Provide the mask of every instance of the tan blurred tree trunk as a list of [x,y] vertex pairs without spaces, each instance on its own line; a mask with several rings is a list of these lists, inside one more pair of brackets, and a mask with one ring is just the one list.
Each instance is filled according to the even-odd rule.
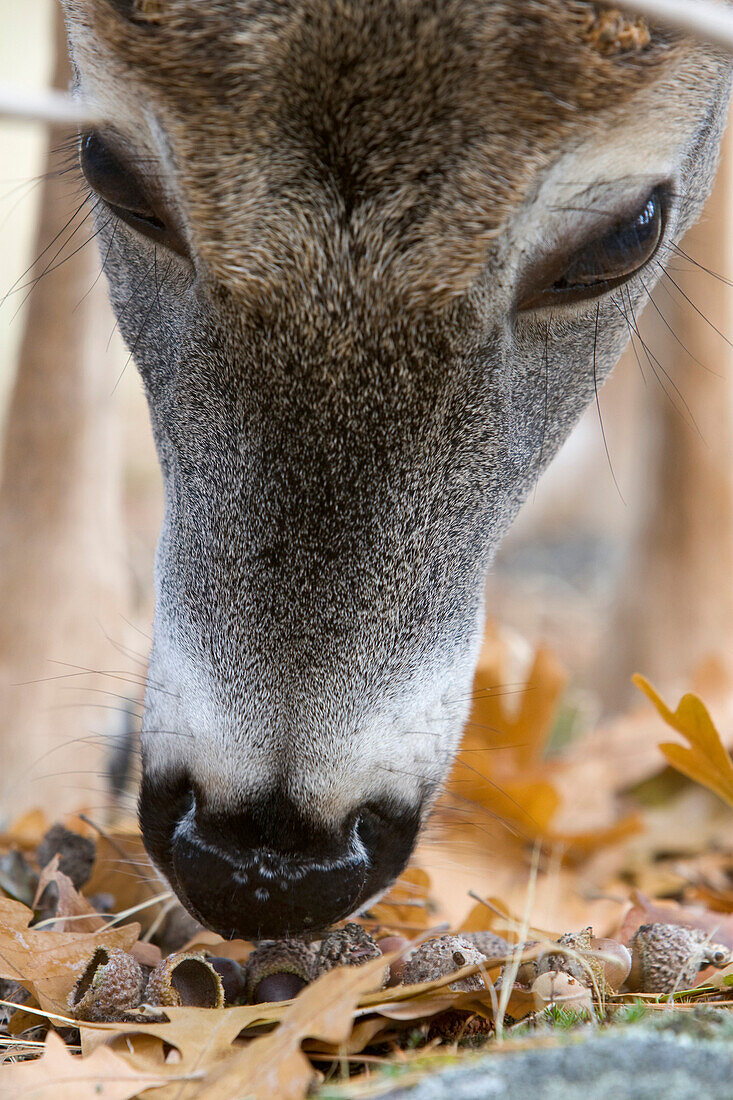
[[[733,290],[701,269],[692,274],[670,273],[699,308],[700,314],[670,286],[671,296],[659,287],[653,296],[677,337],[708,370],[691,361],[650,304],[644,316],[644,331],[651,351],[675,380],[688,401],[700,432],[689,426],[690,417],[667,380],[663,379],[680,414],[650,376],[643,422],[647,435],[638,474],[643,483],[637,524],[619,597],[617,621],[607,642],[606,693],[610,706],[624,705],[629,697],[628,677],[637,670],[660,684],[687,682],[698,663],[713,654],[733,664],[733,352],[708,321],[733,337]],[[733,131],[729,128],[724,143],[719,176],[702,220],[686,237],[682,247],[699,265],[733,279]],[[681,259],[672,269],[688,266]]]
[[[86,668],[114,667],[114,651],[104,637],[104,629],[118,630],[124,610],[125,578],[113,371],[104,350],[113,324],[102,278],[89,293],[100,269],[94,242],[70,256],[94,231],[90,217],[54,263],[69,255],[58,271],[44,275],[30,297],[16,379],[7,417],[0,494],[0,820],[32,806],[42,806],[52,813],[84,804],[97,807],[102,800],[104,760],[100,744],[77,740],[100,728],[99,713],[76,706],[82,696],[68,688],[81,684],[98,688],[106,685],[66,674],[77,672],[55,661]],[[40,254],[70,218],[82,197],[71,176],[49,177],[43,182],[36,250]],[[61,19],[56,15],[56,87],[68,87],[70,71]],[[50,131],[47,171],[59,163],[50,152],[72,136],[58,129]],[[30,277],[40,276],[65,234],[35,263]]]

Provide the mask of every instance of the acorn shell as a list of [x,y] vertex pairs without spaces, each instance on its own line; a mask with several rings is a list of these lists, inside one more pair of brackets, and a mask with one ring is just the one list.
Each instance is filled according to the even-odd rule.
[[71,1013],[76,1019],[98,1022],[112,1022],[126,1019],[141,1003],[145,986],[145,977],[141,966],[133,956],[121,949],[110,949],[100,946],[93,953],[68,998],[68,1003]]
[[153,970],[149,977],[145,994],[145,1002],[152,1005],[171,1006],[188,1005],[209,1008],[220,1008],[224,1006],[225,998],[223,982],[215,967],[201,954],[184,952],[171,954]]
[[461,938],[469,942],[488,958],[510,954],[515,948],[505,938],[490,931],[478,931],[476,932],[460,933]]
[[263,941],[248,958],[245,970],[246,984],[246,998],[249,1003],[261,1003],[269,1001],[290,999],[316,976],[316,953],[312,946],[300,940]]

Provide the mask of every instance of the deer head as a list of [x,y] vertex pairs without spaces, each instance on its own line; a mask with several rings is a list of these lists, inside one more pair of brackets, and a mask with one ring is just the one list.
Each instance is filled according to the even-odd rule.
[[717,52],[573,0],[64,0],[79,87],[109,122],[81,136],[81,168],[95,196],[103,259],[117,316],[146,388],[165,486],[165,518],[157,554],[155,627],[143,732],[142,829],[149,853],[195,917],[226,935],[279,935],[317,929],[366,905],[401,872],[460,742],[484,617],[483,583],[493,552],[528,492],[610,370],[670,248],[698,213],[709,188],[727,99],[728,67]]

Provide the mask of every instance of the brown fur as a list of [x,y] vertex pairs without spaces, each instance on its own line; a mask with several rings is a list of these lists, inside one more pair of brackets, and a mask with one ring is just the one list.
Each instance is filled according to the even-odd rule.
[[[84,11],[96,39],[108,44],[111,67],[127,69],[163,119],[197,249],[213,279],[263,312],[285,297],[302,308],[305,289],[318,298],[326,281],[354,287],[377,260],[381,276],[375,293],[421,308],[445,305],[465,292],[478,275],[507,216],[526,196],[528,185],[562,147],[597,123],[599,116],[618,114],[629,99],[660,78],[662,67],[678,67],[686,49],[661,31],[645,51],[608,55],[587,32],[591,6],[578,0],[477,4],[469,20],[462,0],[393,0],[387,21],[384,0],[342,0],[337,4],[206,3],[171,0],[167,14],[153,24],[129,22],[103,3],[73,0],[71,12]],[[696,51],[697,80],[705,81],[705,67]]]

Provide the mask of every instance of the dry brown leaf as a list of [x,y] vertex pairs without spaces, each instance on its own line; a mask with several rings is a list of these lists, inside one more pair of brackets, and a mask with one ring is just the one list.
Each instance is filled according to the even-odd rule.
[[650,700],[666,723],[682,735],[689,742],[690,748],[668,741],[658,746],[670,764],[683,774],[713,791],[724,801],[733,807],[733,760],[723,745],[721,738],[702,700],[691,692],[683,696],[674,712],[670,710],[648,681],[637,673],[633,678],[634,683]]
[[250,942],[239,939],[229,940],[224,939],[216,933],[202,929],[195,934],[180,950],[187,951],[202,949],[216,956],[229,958],[241,963],[245,963],[255,946]]
[[512,823],[529,836],[541,835],[547,828],[559,805],[559,799],[548,777],[547,766],[542,757],[566,678],[556,659],[546,649],[538,648],[526,683],[517,697],[517,693],[502,687],[503,675],[501,662],[494,636],[490,632],[474,677],[473,704],[457,761],[449,781],[449,790],[463,805],[468,799],[494,816]]
[[640,925],[652,923],[668,923],[690,928],[696,928],[708,933],[715,942],[723,943],[733,951],[733,916],[726,916],[718,912],[708,910],[700,906],[689,906],[666,900],[654,901],[637,890],[632,893],[634,904],[626,914],[618,934],[620,941],[628,944],[631,937]]
[[90,933],[37,931],[27,926],[34,915],[32,911],[19,903],[0,896],[0,977],[15,980],[33,991],[43,1009],[67,1015],[66,997],[95,948],[101,945],[129,950],[139,937],[140,925],[133,924]]
[[[112,831],[96,838],[96,857],[90,881],[85,886],[85,894],[109,893],[114,897],[117,911],[124,911],[163,893],[164,887],[150,864],[137,825],[134,832],[129,829]],[[142,910],[136,915],[144,932],[160,913],[161,903]]]
[[384,962],[379,958],[359,967],[340,967],[326,974],[304,990],[293,1002],[274,1034],[256,1040],[226,1063],[210,1082],[200,1091],[187,1090],[180,1100],[229,1100],[240,1092],[253,1100],[302,1100],[314,1079],[314,1068],[301,1050],[303,1039],[310,1038],[337,1046],[348,1043],[352,1030],[354,1013],[361,998],[381,982]]
[[411,865],[399,878],[382,899],[370,909],[370,914],[378,924],[394,929],[403,929],[413,931],[429,929],[434,923],[434,908],[431,902],[431,880],[429,874],[419,866]]
[[[52,883],[56,886],[58,891],[57,918],[52,925],[47,925],[46,930],[55,932],[71,931],[85,933],[98,931],[106,926],[107,922],[76,889],[70,878],[59,870],[59,855],[57,854],[41,872],[33,908],[37,908],[41,897],[47,886]],[[65,921],[66,917],[74,917],[74,921]]]
[[125,1060],[109,1049],[99,1048],[90,1058],[81,1058],[70,1053],[62,1039],[53,1031],[48,1034],[42,1058],[30,1061],[4,1065],[0,1074],[0,1100],[100,1100],[128,1100],[146,1089],[155,1089],[171,1081],[172,1075],[159,1072],[141,1072],[129,1066]]
[[229,1054],[232,1043],[244,1029],[277,1023],[290,1005],[287,1001],[270,1005],[266,1004],[218,1009],[201,1008],[190,1006],[165,1008],[166,1021],[160,1022],[81,1026],[82,1048],[85,1054],[104,1044],[111,1045],[116,1049],[124,1050],[128,1037],[147,1036],[157,1037],[180,1052],[183,1065],[188,1065],[200,1059],[204,1065],[216,1061]]

